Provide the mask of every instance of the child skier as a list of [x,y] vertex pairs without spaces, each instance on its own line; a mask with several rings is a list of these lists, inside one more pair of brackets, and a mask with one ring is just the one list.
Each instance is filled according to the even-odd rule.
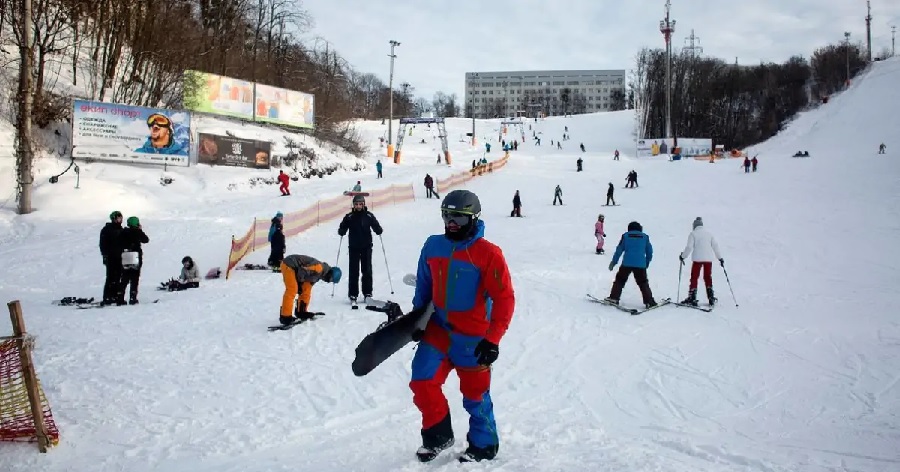
[[606,235],[604,231],[604,224],[605,218],[603,214],[600,214],[596,223],[595,224],[595,236],[597,240],[596,250],[596,254],[602,255],[605,254],[604,247],[604,239]]

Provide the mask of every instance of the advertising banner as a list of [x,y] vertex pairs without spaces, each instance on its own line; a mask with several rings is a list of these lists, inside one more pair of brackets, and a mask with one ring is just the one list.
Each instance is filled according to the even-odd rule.
[[190,130],[190,114],[182,111],[148,108],[92,101],[74,100],[73,120],[72,153],[74,158],[90,159],[95,160],[185,166],[189,166]]
[[219,165],[254,168],[270,168],[270,157],[271,143],[268,142],[202,133],[199,133],[198,159],[201,164]]
[[645,138],[647,139],[638,140],[637,145],[637,157],[653,157],[662,154],[669,154],[673,141],[672,139],[658,138]]
[[[637,157],[653,157],[661,154],[666,155],[671,154],[675,143],[673,139],[658,138],[652,139],[646,139],[638,140],[637,145]],[[676,144],[680,148],[682,157],[708,156],[712,146],[712,140],[707,138],[683,138],[679,137]]]
[[256,84],[256,95],[255,120],[297,127],[308,128],[314,127],[314,95],[260,84]]
[[184,72],[184,108],[194,111],[235,117],[249,120],[253,120],[253,106],[254,83],[250,82],[203,72],[189,70]]

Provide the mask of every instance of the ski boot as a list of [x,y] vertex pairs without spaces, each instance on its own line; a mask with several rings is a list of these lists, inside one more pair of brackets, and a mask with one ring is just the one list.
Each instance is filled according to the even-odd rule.
[[433,460],[444,450],[451,447],[454,443],[454,439],[452,431],[449,412],[445,418],[435,425],[427,429],[421,431],[423,442],[422,446],[416,451],[416,455],[420,462],[429,462]]
[[649,302],[645,303],[645,308],[648,309],[658,306],[658,303],[654,300],[656,299],[651,299]]
[[715,306],[717,299],[714,295],[714,291],[712,286],[706,288],[707,295],[710,307]]
[[495,458],[499,449],[499,445],[493,445],[482,448],[474,446],[470,441],[466,450],[458,459],[460,463],[471,462],[479,462],[483,460],[491,460]]
[[697,292],[696,288],[694,289],[690,289],[687,298],[680,302],[683,305],[694,306],[694,307],[698,306],[697,296]]
[[618,306],[619,304],[619,300],[608,297],[607,297],[603,299],[603,302],[614,305]]

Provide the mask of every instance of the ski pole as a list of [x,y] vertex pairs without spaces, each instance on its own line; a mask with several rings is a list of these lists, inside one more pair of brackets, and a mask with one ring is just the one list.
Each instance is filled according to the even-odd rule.
[[722,264],[723,271],[725,275],[727,283],[731,292],[736,307],[740,306],[737,304],[733,289],[728,276],[727,271],[724,266],[724,264]]
[[[335,265],[333,266],[337,267],[339,264],[339,259],[342,245],[343,235],[341,235],[339,243]],[[337,284],[332,284],[332,292],[331,296],[333,299],[335,291],[336,285]]]
[[391,294],[394,294],[394,289],[393,289],[388,260],[386,254],[385,247],[383,241],[383,239],[381,235],[379,235],[379,239],[380,239],[384,257],[387,273],[390,287],[391,291]]
[[676,303],[680,303],[679,299],[680,297],[680,285],[682,277],[682,270],[684,266],[684,261],[680,259],[680,263],[678,275],[678,285],[676,295]]

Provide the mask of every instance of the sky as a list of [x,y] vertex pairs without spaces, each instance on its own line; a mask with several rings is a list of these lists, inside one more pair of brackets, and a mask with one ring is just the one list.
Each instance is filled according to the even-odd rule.
[[[302,36],[309,41],[317,36],[329,41],[356,70],[374,73],[388,83],[390,39],[402,43],[396,50],[394,84],[409,82],[417,95],[430,99],[436,91],[464,95],[464,72],[553,69],[633,69],[635,54],[643,47],[665,47],[658,25],[665,16],[665,0],[489,0],[421,1],[407,0],[303,0],[303,8],[314,18],[313,28]],[[761,61],[782,61],[795,54],[809,57],[817,47],[843,40],[845,31],[851,32],[851,40],[865,40],[866,0],[674,0],[671,7],[671,18],[676,21],[673,45],[677,48],[685,46],[693,28],[705,55],[751,64]],[[885,47],[891,47],[891,25],[900,25],[900,0],[872,0],[873,51],[877,54]]]

